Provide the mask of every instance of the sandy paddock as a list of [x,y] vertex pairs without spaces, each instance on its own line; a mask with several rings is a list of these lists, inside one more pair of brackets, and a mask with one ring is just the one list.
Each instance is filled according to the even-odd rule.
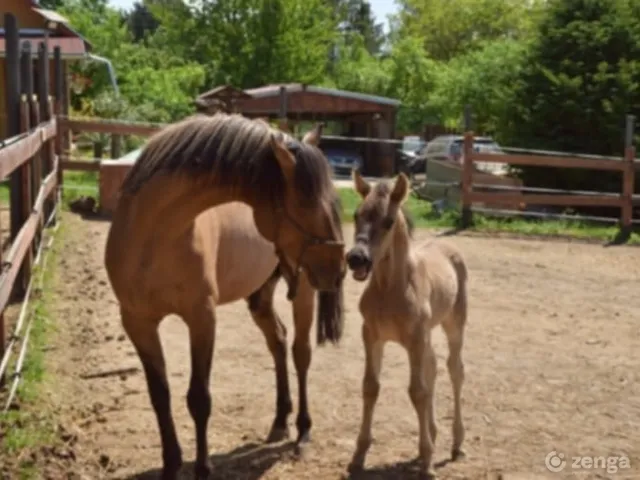
[[[608,248],[580,243],[457,236],[450,239],[464,251],[470,271],[470,315],[464,351],[467,378],[463,388],[463,414],[467,430],[466,459],[437,468],[440,478],[562,478],[576,473],[591,478],[630,478],[640,474],[640,249],[629,247]],[[108,222],[87,220],[65,213],[65,240],[59,257],[56,313],[60,329],[46,355],[52,370],[51,399],[70,451],[56,453],[42,474],[63,463],[71,478],[156,478],[161,462],[159,435],[139,361],[121,327],[116,304],[102,262]],[[216,478],[251,479],[337,479],[344,476],[359,427],[361,406],[360,387],[364,361],[357,301],[363,287],[349,278],[346,285],[346,329],[341,347],[314,348],[309,384],[313,442],[300,459],[288,443],[263,446],[275,410],[275,384],[272,359],[243,302],[218,309],[218,331],[212,383],[213,409],[208,437]],[[409,375],[407,357],[399,347],[390,344],[385,350],[381,393],[374,420],[375,442],[367,458],[365,478],[414,478],[417,449],[417,420],[407,393]],[[189,376],[188,339],[180,318],[167,318],[161,327],[171,384],[174,416],[186,461],[194,460],[194,433],[185,398]],[[446,343],[439,329],[433,333],[438,357],[437,414],[439,430],[434,460],[441,463],[449,457],[451,389],[446,370]],[[571,468],[573,456],[628,456],[630,469]],[[554,449],[570,461],[560,473],[550,473],[545,467],[545,456]],[[292,336],[291,312],[281,283],[276,305]],[[297,403],[295,368],[289,359],[292,393]],[[418,231],[416,242],[430,237],[434,232]],[[126,369],[120,375],[94,376],[117,369]],[[191,478],[190,462],[184,468],[184,478]],[[295,409],[289,423],[294,434]]]

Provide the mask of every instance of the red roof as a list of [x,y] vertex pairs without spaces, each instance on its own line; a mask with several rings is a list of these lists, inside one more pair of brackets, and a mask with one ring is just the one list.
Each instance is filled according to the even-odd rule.
[[[71,55],[76,56],[84,55],[86,52],[85,42],[81,38],[73,37],[49,37],[47,44],[51,56],[54,48],[54,47],[59,46],[63,56]],[[39,44],[46,41],[43,37],[20,38],[20,46],[26,41],[31,42],[32,54],[37,55]],[[5,38],[0,36],[0,55],[4,55],[5,49]]]

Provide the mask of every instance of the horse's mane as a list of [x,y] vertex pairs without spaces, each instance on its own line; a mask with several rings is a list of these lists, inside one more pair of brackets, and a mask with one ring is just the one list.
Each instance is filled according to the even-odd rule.
[[269,202],[285,197],[285,181],[270,143],[273,134],[282,135],[287,147],[296,159],[295,186],[303,202],[313,205],[325,200],[333,201],[334,191],[328,162],[318,148],[298,141],[282,132],[273,129],[265,122],[250,119],[237,114],[218,113],[212,116],[195,115],[166,127],[152,136],[124,180],[120,192],[124,194],[134,194],[146,183],[158,174],[186,173],[204,180],[215,176],[215,184],[250,192],[260,200]]

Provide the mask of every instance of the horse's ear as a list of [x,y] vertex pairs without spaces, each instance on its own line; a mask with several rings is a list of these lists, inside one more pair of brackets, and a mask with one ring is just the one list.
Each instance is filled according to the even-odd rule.
[[296,162],[295,158],[285,145],[283,136],[278,133],[272,133],[270,141],[271,147],[283,173],[288,181],[293,177]]
[[409,181],[407,177],[404,173],[400,173],[395,183],[394,188],[390,196],[390,201],[399,205],[404,203],[408,197],[409,191]]
[[314,128],[305,134],[302,140],[303,143],[312,144],[310,145],[318,146],[320,142],[324,125],[324,122],[318,122]]
[[364,180],[360,174],[359,170],[353,168],[352,172],[352,176],[354,183],[354,189],[363,199],[367,197],[371,190],[370,184]]

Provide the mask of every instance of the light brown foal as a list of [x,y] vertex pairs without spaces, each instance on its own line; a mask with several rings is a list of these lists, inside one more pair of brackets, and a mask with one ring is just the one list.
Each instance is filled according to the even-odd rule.
[[365,351],[365,369],[362,387],[363,401],[363,417],[355,451],[350,466],[351,472],[362,469],[372,438],[372,418],[380,387],[379,379],[384,345],[387,341],[396,341],[408,351],[411,372],[409,394],[417,414],[419,425],[419,454],[422,474],[432,476],[432,457],[437,431],[434,409],[434,388],[436,373],[436,359],[431,342],[431,331],[438,323],[442,326],[448,340],[449,354],[447,365],[453,387],[454,407],[452,459],[456,461],[462,454],[461,445],[464,438],[464,428],[461,415],[461,392],[464,376],[464,369],[461,354],[464,328],[467,315],[467,270],[463,258],[457,248],[440,241],[428,243],[419,247],[412,247],[412,223],[401,207],[409,194],[409,183],[405,174],[400,174],[394,185],[383,181],[372,187],[357,172],[353,173],[355,188],[363,200],[355,212],[355,245],[347,254],[348,265],[357,281],[368,281],[358,307],[363,317],[362,335]]

